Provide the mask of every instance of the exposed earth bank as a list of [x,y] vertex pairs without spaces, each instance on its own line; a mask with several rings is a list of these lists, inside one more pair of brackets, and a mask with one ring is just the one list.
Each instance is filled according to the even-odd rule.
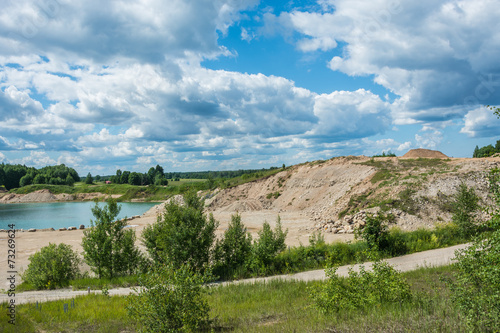
[[[0,194],[0,204],[17,203],[27,203],[50,202],[73,201],[90,201],[95,199],[102,200],[110,196],[99,192],[89,193],[67,194],[68,193],[54,194],[47,189],[43,189],[26,194],[5,193]],[[118,198],[122,195],[110,195],[114,198]]]

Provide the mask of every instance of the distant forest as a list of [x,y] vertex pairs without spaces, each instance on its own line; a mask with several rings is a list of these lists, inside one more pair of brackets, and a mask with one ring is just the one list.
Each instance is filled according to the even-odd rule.
[[168,180],[193,179],[226,179],[238,177],[246,178],[251,175],[259,177],[260,173],[263,177],[265,171],[278,169],[278,167],[272,167],[268,169],[254,169],[227,171],[174,172],[165,172],[161,166],[152,167],[145,173],[141,173],[117,170],[115,175],[102,176],[96,175],[94,178],[90,173],[85,177],[81,178],[73,168],[68,167],[63,164],[55,166],[49,166],[39,169],[22,165],[0,164],[0,186],[4,186],[8,190],[34,184],[64,185],[73,186],[75,182],[82,181],[90,185],[95,181],[109,181],[116,184],[147,185],[153,184],[158,185],[168,185]]
[[0,164],[0,186],[4,185],[7,190],[28,185],[35,184],[66,185],[72,186],[76,181],[80,181],[80,178],[75,169],[67,167],[63,164],[55,166],[49,166],[39,169],[32,167],[28,167],[24,165],[20,165]]
[[473,158],[489,157],[497,153],[500,153],[500,140],[498,140],[495,146],[491,145],[492,144],[480,148],[476,146],[473,153]]

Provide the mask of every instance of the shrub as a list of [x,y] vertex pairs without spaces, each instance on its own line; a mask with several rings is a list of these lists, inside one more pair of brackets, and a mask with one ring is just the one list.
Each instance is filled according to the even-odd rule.
[[237,214],[232,216],[231,221],[221,240],[216,242],[215,253],[216,266],[214,270],[216,275],[218,275],[222,278],[231,278],[237,270],[245,266],[252,254],[252,237],[247,231],[246,227],[241,223],[241,216]]
[[210,324],[208,303],[204,296],[206,290],[203,284],[209,280],[208,275],[201,275],[186,265],[182,265],[176,268],[171,264],[157,268],[147,275],[140,283],[142,288],[137,289],[137,295],[131,294],[128,298],[127,312],[141,324],[140,332],[187,332],[200,331],[207,328]]
[[492,169],[489,176],[490,191],[495,201],[495,206],[490,210],[491,220],[487,223],[493,231],[484,239],[477,238],[470,247],[456,252],[456,262],[454,266],[458,269],[454,275],[455,281],[448,280],[448,285],[452,293],[452,299],[464,316],[469,328],[474,331],[497,331],[500,326],[500,271],[498,267],[500,260],[500,230],[499,226],[500,216],[500,173],[499,169]]
[[218,223],[211,214],[208,218],[203,212],[204,206],[204,202],[197,196],[195,192],[191,191],[184,195],[185,206],[179,205],[172,200],[165,208],[164,216],[159,216],[157,222],[148,226],[144,229],[142,234],[143,242],[148,252],[155,263],[164,263],[171,262],[175,267],[179,267],[185,264],[190,264],[193,269],[202,270],[207,267],[213,256],[213,246],[215,238],[215,233]]
[[459,229],[460,233],[465,237],[475,234],[477,228],[474,221],[474,213],[478,210],[479,206],[478,203],[479,199],[475,192],[473,188],[468,188],[464,183],[460,183],[458,191],[455,196],[455,200],[453,206],[453,212],[452,221],[456,224]]
[[390,217],[378,212],[377,215],[368,215],[367,217],[365,227],[355,230],[355,234],[356,238],[360,238],[366,241],[369,247],[376,250],[382,250],[388,247],[388,238],[389,234],[388,229],[386,222]]
[[273,259],[282,251],[286,249],[285,241],[288,230],[284,231],[282,229],[280,216],[278,216],[274,232],[271,228],[268,222],[264,222],[262,230],[258,232],[258,239],[256,239],[253,245],[253,260],[252,265],[255,272],[265,273],[273,269],[272,267]]
[[325,272],[328,279],[322,286],[310,289],[310,295],[314,302],[314,306],[323,313],[330,313],[348,310],[363,309],[373,305],[391,302],[402,302],[409,301],[412,297],[409,285],[399,272],[385,262],[374,262],[372,272],[367,271],[364,266],[360,266],[359,274],[350,268],[347,279],[340,277],[336,274],[338,267],[328,268]]
[[135,272],[141,261],[141,256],[139,251],[135,245],[136,236],[133,230],[125,230],[126,220],[115,220],[120,211],[121,207],[117,205],[116,200],[110,200],[104,208],[100,208],[97,204],[92,209],[92,213],[96,219],[95,223],[91,220],[91,228],[84,231],[84,236],[82,240],[82,245],[84,252],[84,257],[86,261],[99,278],[104,277],[111,278],[122,275],[131,274]]
[[63,287],[68,285],[70,280],[78,276],[79,272],[78,265],[80,261],[76,253],[72,250],[71,246],[62,243],[58,245],[49,242],[49,245],[44,247],[39,251],[29,257],[30,263],[27,269],[22,276],[23,280],[38,289],[54,289],[57,287]]

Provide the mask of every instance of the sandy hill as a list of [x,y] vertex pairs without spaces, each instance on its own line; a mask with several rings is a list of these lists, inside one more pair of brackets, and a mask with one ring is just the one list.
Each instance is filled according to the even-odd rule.
[[[382,210],[395,216],[395,224],[405,230],[412,230],[422,227],[432,227],[437,223],[451,221],[450,207],[459,184],[463,182],[474,189],[484,202],[488,202],[488,190],[487,173],[491,168],[500,166],[500,158],[474,159],[443,159],[444,153],[419,149],[409,152],[403,158],[391,157],[370,158],[366,157],[340,157],[325,161],[319,161],[293,166],[272,176],[221,191],[208,201],[208,210],[222,221],[228,220],[230,215],[239,212],[244,223],[250,226],[251,231],[257,230],[264,219],[271,223],[279,213],[285,226],[295,230],[291,232],[300,235],[310,234],[316,230],[321,230],[334,234],[350,234],[357,227],[363,224],[367,214]],[[409,158],[415,156],[432,158]]]
[[413,149],[409,151],[404,155],[401,157],[406,158],[447,158],[449,157],[439,151],[433,150],[424,149],[418,148],[420,149]]

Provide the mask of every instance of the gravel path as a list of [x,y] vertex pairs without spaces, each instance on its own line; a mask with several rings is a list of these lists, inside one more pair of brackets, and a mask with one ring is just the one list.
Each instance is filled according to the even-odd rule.
[[[464,244],[446,248],[426,251],[389,259],[385,260],[399,271],[408,271],[417,269],[421,267],[433,267],[447,265],[451,263],[455,255],[455,250],[466,248],[468,244]],[[14,298],[16,304],[31,303],[73,298],[77,296],[88,294],[88,291],[73,291],[70,289],[60,289],[56,290],[34,291],[16,293]],[[325,279],[325,271],[322,269],[293,274],[247,279],[230,282],[225,282],[221,285],[244,283],[255,283],[268,281],[278,279],[290,281],[291,280],[309,281]],[[108,290],[110,295],[127,295],[134,291],[130,288],[116,288]],[[343,276],[347,276],[348,270],[352,265],[340,266],[336,274]],[[0,303],[10,301],[10,299],[7,294],[0,294]],[[362,264],[367,268],[371,268],[371,262]],[[354,266],[355,271],[359,269],[360,263]],[[100,290],[94,290],[90,293],[100,293]]]

